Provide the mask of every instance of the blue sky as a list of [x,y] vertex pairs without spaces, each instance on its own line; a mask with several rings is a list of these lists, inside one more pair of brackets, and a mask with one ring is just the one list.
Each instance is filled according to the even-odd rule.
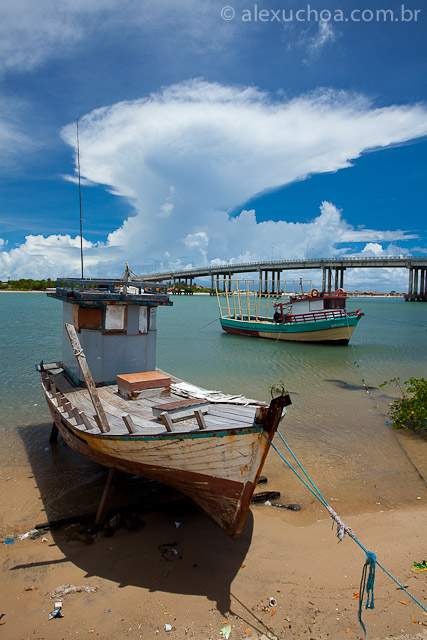
[[[218,262],[280,258],[402,254],[425,255],[427,251],[426,215],[427,123],[426,84],[427,9],[420,2],[313,2],[218,0],[139,0],[71,0],[61,7],[52,0],[16,0],[12,6],[0,6],[0,278],[40,277],[79,274],[78,189],[76,183],[76,119],[80,120],[80,135],[86,275],[119,276],[127,260],[136,273]],[[347,286],[405,290],[407,273],[380,271],[347,274]]]

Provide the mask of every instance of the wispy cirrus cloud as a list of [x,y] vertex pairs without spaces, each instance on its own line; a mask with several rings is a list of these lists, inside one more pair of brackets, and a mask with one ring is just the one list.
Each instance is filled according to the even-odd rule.
[[218,49],[229,36],[226,29],[213,30],[210,18],[217,15],[214,0],[207,0],[203,3],[193,0],[182,0],[178,4],[173,0],[164,0],[160,3],[153,0],[122,0],[118,3],[114,0],[71,0],[62,3],[55,0],[16,0],[0,3],[0,73],[30,71],[50,60],[69,57],[82,45],[88,50],[98,39],[102,42],[107,36],[110,41],[116,40],[122,44],[124,38],[132,39],[135,43],[140,43],[142,38],[163,38],[163,47],[167,48],[169,41],[186,43],[187,48],[193,46],[195,50],[202,44],[205,49]]

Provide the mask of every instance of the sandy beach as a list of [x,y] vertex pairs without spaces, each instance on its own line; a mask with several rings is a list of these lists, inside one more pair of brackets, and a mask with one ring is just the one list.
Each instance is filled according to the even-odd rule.
[[[220,640],[220,630],[226,622],[231,625],[230,640],[288,639],[363,638],[363,633],[357,619],[359,585],[365,555],[350,537],[338,542],[329,517],[317,504],[297,512],[260,505],[253,505],[240,540],[232,541],[208,519],[179,500],[165,508],[144,513],[145,526],[135,532],[120,527],[113,537],[105,537],[101,531],[91,545],[75,524],[44,533],[37,539],[17,539],[11,544],[3,544],[1,625],[0,636],[8,640],[73,638],[91,636],[105,640],[162,638]],[[415,573],[411,571],[414,561],[420,562],[426,558],[427,494],[426,486],[408,461],[407,473],[414,475],[406,504],[394,510],[346,515],[346,504],[333,505],[366,548],[377,553],[379,561],[425,605],[427,593],[427,572]],[[377,566],[375,588],[375,609],[362,612],[371,640],[389,638],[410,639],[427,638],[427,615]],[[12,465],[2,469],[2,512],[0,530],[2,539],[14,538],[48,519],[43,500],[43,491],[31,466]],[[63,596],[54,593],[63,584],[89,589]],[[57,601],[62,602],[63,618],[47,619]],[[175,548],[182,558],[163,552],[170,548]],[[267,483],[262,489],[274,489]]]

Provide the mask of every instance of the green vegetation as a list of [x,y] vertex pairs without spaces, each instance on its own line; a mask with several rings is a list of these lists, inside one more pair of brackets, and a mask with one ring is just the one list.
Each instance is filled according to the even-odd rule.
[[56,287],[56,280],[52,280],[50,278],[41,280],[28,279],[10,280],[7,282],[0,282],[0,290],[23,291],[44,291],[48,288]]
[[402,393],[402,397],[392,403],[389,411],[389,415],[394,424],[392,425],[397,429],[407,429],[416,432],[425,432],[427,428],[427,381],[423,378],[418,378],[412,377],[403,383],[401,383],[400,378],[396,377],[379,385],[382,387],[391,383],[395,383]]
[[284,396],[289,394],[289,391],[285,388],[285,384],[283,380],[280,380],[276,383],[274,383],[268,387],[272,398],[279,396]]

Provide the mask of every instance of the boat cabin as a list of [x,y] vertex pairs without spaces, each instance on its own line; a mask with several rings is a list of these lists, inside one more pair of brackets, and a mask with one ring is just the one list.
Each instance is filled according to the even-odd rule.
[[76,384],[84,386],[80,370],[65,328],[66,323],[72,324],[76,330],[94,380],[97,385],[116,384],[116,375],[155,371],[156,363],[156,315],[158,306],[171,306],[166,285],[149,282],[121,280],[62,278],[58,279],[56,291],[46,294],[63,302],[63,339],[62,344],[63,366],[67,374]]
[[290,297],[289,301],[285,303],[278,303],[277,307],[282,308],[284,314],[306,314],[320,311],[340,309],[345,310],[347,294],[342,288],[332,292],[320,292],[316,289],[312,289],[309,294],[298,294]]

